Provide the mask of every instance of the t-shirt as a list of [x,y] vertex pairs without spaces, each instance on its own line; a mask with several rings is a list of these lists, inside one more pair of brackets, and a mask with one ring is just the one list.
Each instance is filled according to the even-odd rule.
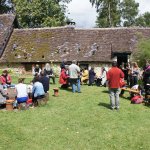
[[140,85],[134,85],[132,88],[132,89],[137,90],[138,90],[138,86]]
[[71,64],[69,67],[69,75],[71,79],[77,79],[78,77],[79,71],[80,73],[80,68],[76,65],[75,64]]
[[17,93],[17,98],[23,97],[27,97],[28,96],[27,91],[27,85],[22,83],[20,83],[15,86]]
[[109,83],[109,87],[112,88],[120,88],[120,78],[124,78],[124,74],[121,69],[117,68],[118,67],[113,67],[108,71],[107,75],[107,79]]
[[33,85],[27,85],[27,91],[28,93],[32,93],[32,91]]

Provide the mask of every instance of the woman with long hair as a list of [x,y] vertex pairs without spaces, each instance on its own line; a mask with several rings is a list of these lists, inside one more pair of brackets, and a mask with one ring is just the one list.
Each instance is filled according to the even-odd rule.
[[137,63],[135,61],[132,65],[131,73],[131,77],[130,86],[131,87],[138,84],[138,79],[140,72],[140,70]]
[[52,68],[51,68],[49,63],[46,63],[45,66],[44,71],[44,75],[48,77],[49,79],[52,78],[53,82],[54,85],[55,83],[55,76],[53,72]]

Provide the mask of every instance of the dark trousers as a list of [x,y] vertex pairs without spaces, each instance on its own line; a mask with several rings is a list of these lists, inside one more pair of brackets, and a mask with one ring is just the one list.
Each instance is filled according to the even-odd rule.
[[46,95],[41,95],[36,97],[32,96],[32,101],[35,106],[39,105],[38,104],[37,100],[40,99],[44,98],[45,96]]
[[136,76],[131,76],[130,83],[130,87],[134,87],[133,86],[138,84],[138,77]]
[[53,80],[53,84],[55,84],[55,76],[51,76],[48,78]]

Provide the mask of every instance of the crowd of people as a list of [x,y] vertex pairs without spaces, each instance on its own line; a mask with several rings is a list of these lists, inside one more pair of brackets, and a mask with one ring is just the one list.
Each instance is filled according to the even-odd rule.
[[[32,67],[33,80],[30,81],[30,84],[25,84],[24,81],[25,78],[19,78],[18,80],[18,84],[12,84],[12,80],[10,75],[9,75],[7,70],[5,70],[3,71],[1,77],[0,75],[0,80],[1,84],[0,85],[0,104],[1,104],[5,103],[8,98],[9,100],[9,94],[8,96],[7,89],[9,88],[13,88],[15,93],[16,93],[16,101],[14,102],[14,106],[16,107],[20,105],[22,103],[27,103],[29,100],[33,107],[38,105],[38,100],[39,100],[45,97],[49,92],[50,79],[52,76],[52,79],[54,76],[53,71],[50,67],[49,63],[47,63],[44,68],[45,69],[41,69],[37,64],[33,69]],[[53,78],[54,83],[55,83],[55,81]]]
[[[120,88],[127,87],[131,89],[140,91],[138,95],[142,99],[142,92],[145,92],[145,95],[150,95],[150,65],[147,63],[142,72],[135,61],[133,64],[126,63],[128,64],[123,63],[118,67],[116,60],[112,62],[112,66],[107,72],[105,67],[101,67],[101,72],[99,76],[95,72],[93,66],[89,70],[85,67],[80,69],[80,65],[76,61],[72,61],[72,64],[68,65],[65,61],[60,64],[61,71],[59,78],[59,82],[62,89],[67,89],[71,87],[73,93],[81,93],[81,85],[86,83],[89,87],[95,84],[98,86],[108,86],[109,92],[111,109],[113,110],[115,109],[119,110],[120,105],[119,104],[119,96],[121,96],[125,93],[123,89],[120,94]],[[12,82],[11,76],[9,75],[7,70],[3,71],[0,77],[0,103],[2,103],[9,99],[7,92],[7,88],[14,88],[16,93],[16,101],[18,105],[21,103],[26,103],[27,101],[32,99],[33,106],[37,106],[39,100],[45,97],[45,95],[49,93],[50,84],[50,79],[52,79],[55,85],[55,77],[54,72],[49,63],[46,63],[44,68],[42,69],[37,65],[32,68],[33,79],[28,86],[24,82],[24,78],[18,78],[18,84],[14,85]],[[137,94],[131,92],[131,100],[134,99]],[[141,78],[143,82],[143,88],[138,81]]]

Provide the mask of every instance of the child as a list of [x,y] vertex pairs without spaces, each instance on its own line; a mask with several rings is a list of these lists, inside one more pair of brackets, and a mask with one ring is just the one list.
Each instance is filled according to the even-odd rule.
[[27,85],[27,90],[29,99],[33,98],[32,97],[32,93],[33,83],[31,80],[29,85]]
[[131,89],[139,91],[139,94],[131,93],[133,92],[130,93],[131,97],[131,103],[138,104],[142,103],[143,101],[142,91],[143,89],[141,85],[134,85]]

